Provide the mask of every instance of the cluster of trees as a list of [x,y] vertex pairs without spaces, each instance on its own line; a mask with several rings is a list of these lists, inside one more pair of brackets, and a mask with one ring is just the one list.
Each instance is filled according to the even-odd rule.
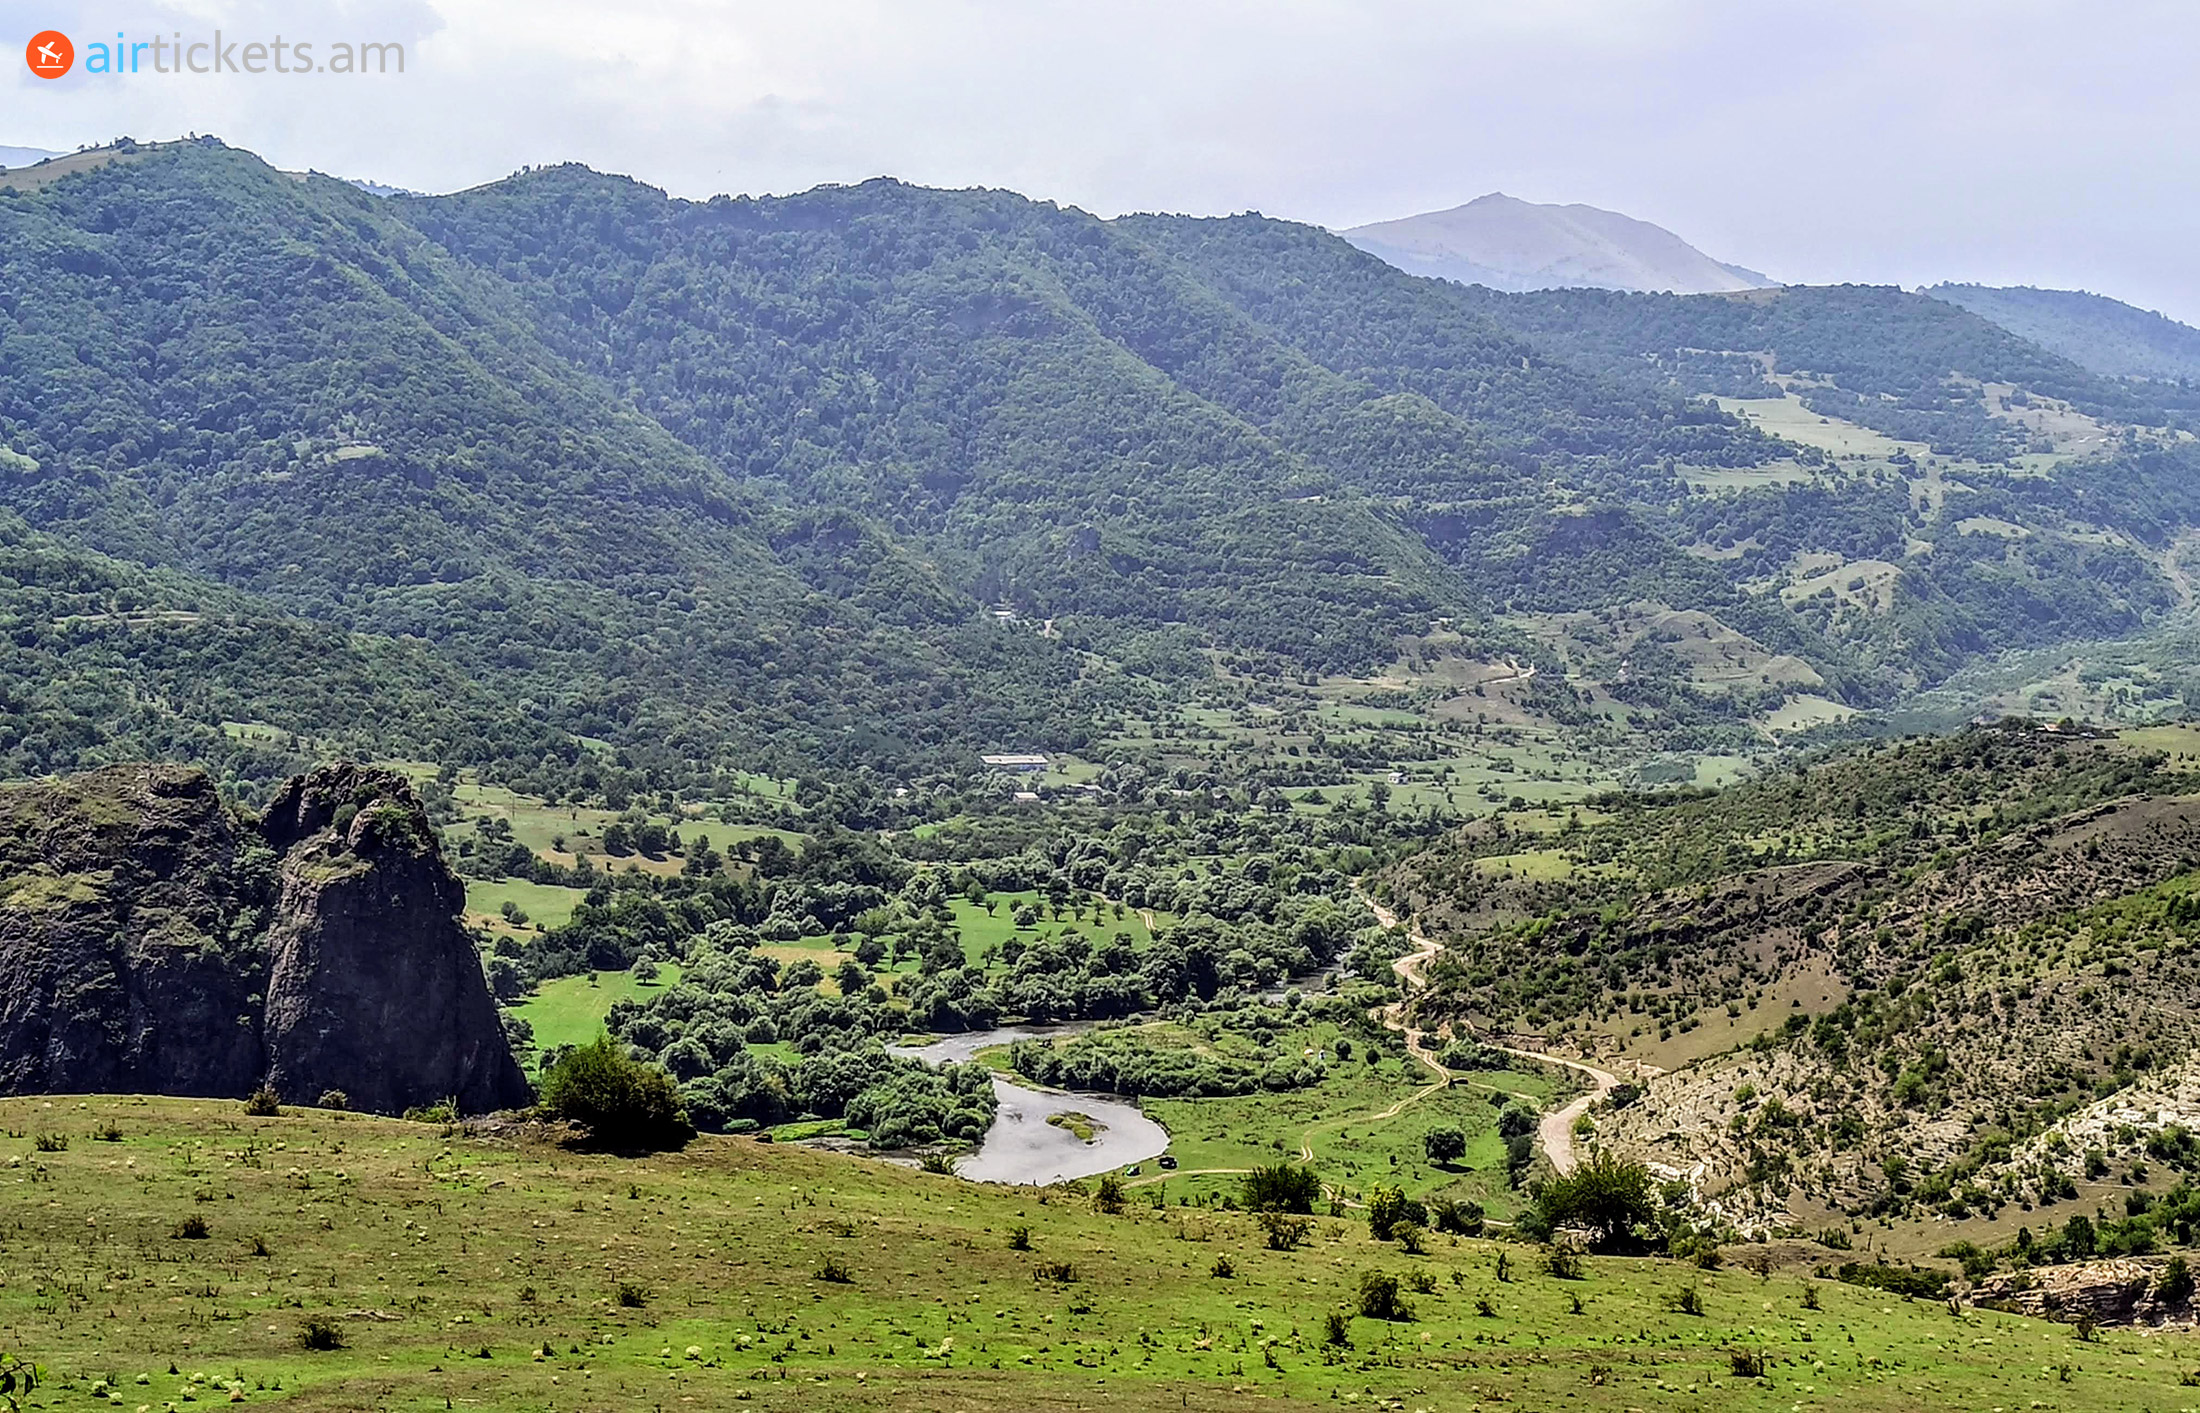
[[1064,1042],[1025,1040],[1011,1045],[1007,1058],[1012,1069],[1045,1086],[1156,1098],[1209,1097],[1308,1087],[1322,1080],[1323,1068],[1299,1056],[1279,1056],[1263,1064],[1239,1055],[1219,1054],[1202,1045],[1161,1043],[1134,1030],[1102,1031]]

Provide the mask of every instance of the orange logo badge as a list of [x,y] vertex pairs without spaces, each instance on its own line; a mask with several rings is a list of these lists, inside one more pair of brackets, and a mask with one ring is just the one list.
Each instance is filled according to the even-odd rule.
[[48,30],[35,35],[26,46],[26,61],[32,73],[44,79],[59,79],[71,70],[75,57],[72,43],[66,35],[56,30]]

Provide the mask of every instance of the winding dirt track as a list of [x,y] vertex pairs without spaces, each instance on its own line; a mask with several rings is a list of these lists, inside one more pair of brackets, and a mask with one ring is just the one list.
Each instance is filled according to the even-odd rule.
[[[1573,1127],[1592,1105],[1620,1082],[1617,1075],[1589,1063],[1555,1055],[1483,1042],[1484,1047],[1514,1056],[1573,1069],[1591,1079],[1593,1091],[1542,1117],[1538,1138],[1555,1171],[1564,1176],[1575,1167]],[[1405,999],[1380,1008],[1377,1014],[1385,1025],[1402,1033],[1411,1052],[1440,1077],[1436,1083],[1374,1118],[1386,1118],[1448,1082],[1448,1074],[1423,1044],[1423,1033],[1409,1027],[1405,1019]],[[1425,986],[1425,968],[1442,948],[1415,923],[1408,925],[1407,936],[1415,947],[1392,963],[1392,969],[1408,992]],[[1361,891],[1360,896],[1386,931],[1401,926],[1396,914]]]

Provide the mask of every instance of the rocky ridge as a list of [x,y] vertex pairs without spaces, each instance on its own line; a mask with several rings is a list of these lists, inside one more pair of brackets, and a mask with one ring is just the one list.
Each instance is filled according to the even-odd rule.
[[287,1102],[312,1103],[333,1089],[359,1108],[389,1113],[454,1097],[463,1111],[482,1112],[527,1103],[530,1090],[511,1053],[471,941],[458,921],[464,890],[442,858],[418,796],[396,771],[334,764],[293,779],[257,820],[225,805],[202,770],[158,764],[118,766],[54,781],[0,787],[0,974],[12,979],[0,998],[0,1092],[130,1092],[242,1097],[267,1083]]

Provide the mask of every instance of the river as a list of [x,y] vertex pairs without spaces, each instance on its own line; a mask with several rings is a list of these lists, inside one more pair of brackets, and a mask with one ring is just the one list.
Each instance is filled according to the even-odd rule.
[[[1000,1109],[976,1152],[956,1161],[956,1174],[971,1181],[1041,1185],[1083,1178],[1159,1156],[1169,1146],[1168,1132],[1129,1102],[1097,1095],[1041,1091],[995,1077],[993,1082]],[[920,1047],[892,1047],[892,1053],[936,1064],[970,1061],[980,1050],[1021,1040],[1059,1038],[1085,1032],[1091,1025],[1013,1027],[951,1035]],[[1090,1119],[1097,1129],[1089,1143],[1048,1119],[1055,1115],[1075,1113]]]

